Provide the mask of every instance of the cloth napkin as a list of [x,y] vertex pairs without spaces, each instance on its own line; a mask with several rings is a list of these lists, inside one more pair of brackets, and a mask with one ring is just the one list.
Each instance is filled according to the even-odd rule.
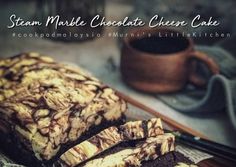
[[211,47],[203,46],[199,46],[195,49],[206,53],[216,61],[220,68],[220,74],[218,75],[209,76],[209,71],[204,65],[199,62],[197,68],[198,66],[198,73],[203,77],[208,80],[208,84],[207,84],[206,88],[202,88],[196,87],[189,83],[184,90],[176,93],[171,94],[155,95],[160,99],[168,105],[177,110],[181,112],[190,113],[195,113],[218,112],[224,110],[227,112],[232,123],[236,130],[236,59],[229,53],[223,49],[219,47],[215,46]]

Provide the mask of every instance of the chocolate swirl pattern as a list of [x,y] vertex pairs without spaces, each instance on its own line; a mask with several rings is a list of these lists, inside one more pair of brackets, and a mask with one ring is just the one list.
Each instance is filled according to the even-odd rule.
[[110,148],[113,147],[123,141],[142,139],[146,138],[153,137],[164,134],[164,132],[162,128],[161,120],[158,118],[153,118],[153,119],[141,121],[133,121],[125,123],[125,124],[118,127],[110,127],[102,131],[96,135],[85,141],[75,146],[67,151],[61,156],[59,161],[57,162],[57,166],[68,166],[72,167],[80,164],[81,163]]
[[165,154],[171,151],[174,151],[174,142],[175,138],[172,134],[166,133],[166,134],[155,136],[157,137],[152,137],[148,138],[143,142],[139,144],[134,148],[128,148],[117,152],[106,156],[104,157],[95,159],[87,162],[84,166],[85,167],[95,167],[99,166],[104,167],[118,167],[116,166],[123,167],[128,167],[132,166],[133,167],[138,167],[142,165],[140,164],[144,161],[154,160],[160,156]]
[[115,91],[103,84],[95,78],[85,72],[81,69],[57,63],[50,58],[36,53],[25,53],[8,59],[0,60],[0,134],[12,134],[27,152],[31,152],[40,160],[50,160],[56,155],[62,146],[76,141],[93,126],[98,126],[108,122],[114,123],[122,119],[127,107],[126,103],[116,95]]

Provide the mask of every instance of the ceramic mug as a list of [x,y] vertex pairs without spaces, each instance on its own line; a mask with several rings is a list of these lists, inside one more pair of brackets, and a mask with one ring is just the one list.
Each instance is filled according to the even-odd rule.
[[160,28],[156,29],[146,28],[136,28],[129,31],[127,37],[124,37],[121,58],[121,73],[123,78],[126,83],[135,88],[142,91],[152,93],[165,93],[174,92],[182,89],[186,84],[189,81],[198,86],[202,86],[206,84],[205,80],[196,74],[196,60],[204,63],[214,75],[219,73],[219,68],[215,61],[204,53],[199,51],[194,50],[194,44],[191,38],[181,36],[181,32],[167,28]]

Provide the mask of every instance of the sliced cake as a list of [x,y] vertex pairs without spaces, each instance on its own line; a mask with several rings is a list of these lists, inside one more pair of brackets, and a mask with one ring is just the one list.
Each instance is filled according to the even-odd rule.
[[141,121],[136,121],[128,122],[123,125],[117,127],[115,126],[110,127],[102,131],[94,136],[83,142],[73,147],[61,155],[61,156],[58,162],[57,161],[57,166],[68,166],[73,167],[80,164],[81,163],[117,145],[122,142],[126,142],[149,138],[150,137],[156,137],[156,136],[164,134],[164,132],[162,128],[161,120],[158,118],[153,118],[153,119]]
[[171,151],[174,151],[174,136],[171,134],[162,134],[164,135],[159,135],[155,137],[150,137],[146,139],[146,140],[142,142],[138,142],[135,147],[127,148],[121,150],[111,154],[98,158],[89,161],[83,165],[81,166],[85,167],[95,167],[99,166],[104,167],[130,167],[141,166],[142,162],[147,161],[154,160],[160,156],[161,156]]

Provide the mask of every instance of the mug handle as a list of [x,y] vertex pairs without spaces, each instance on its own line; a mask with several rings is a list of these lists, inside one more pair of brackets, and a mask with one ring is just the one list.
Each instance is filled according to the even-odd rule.
[[[191,53],[190,58],[191,58],[199,60],[207,65],[207,66],[212,73],[213,74],[219,74],[220,70],[218,65],[217,64],[211,57],[207,56],[208,55],[204,53],[199,51],[193,51],[193,53]],[[189,80],[189,81],[193,83],[194,85],[199,86],[204,86],[207,82],[207,81],[200,77],[196,72],[197,71],[193,71],[190,73]]]

